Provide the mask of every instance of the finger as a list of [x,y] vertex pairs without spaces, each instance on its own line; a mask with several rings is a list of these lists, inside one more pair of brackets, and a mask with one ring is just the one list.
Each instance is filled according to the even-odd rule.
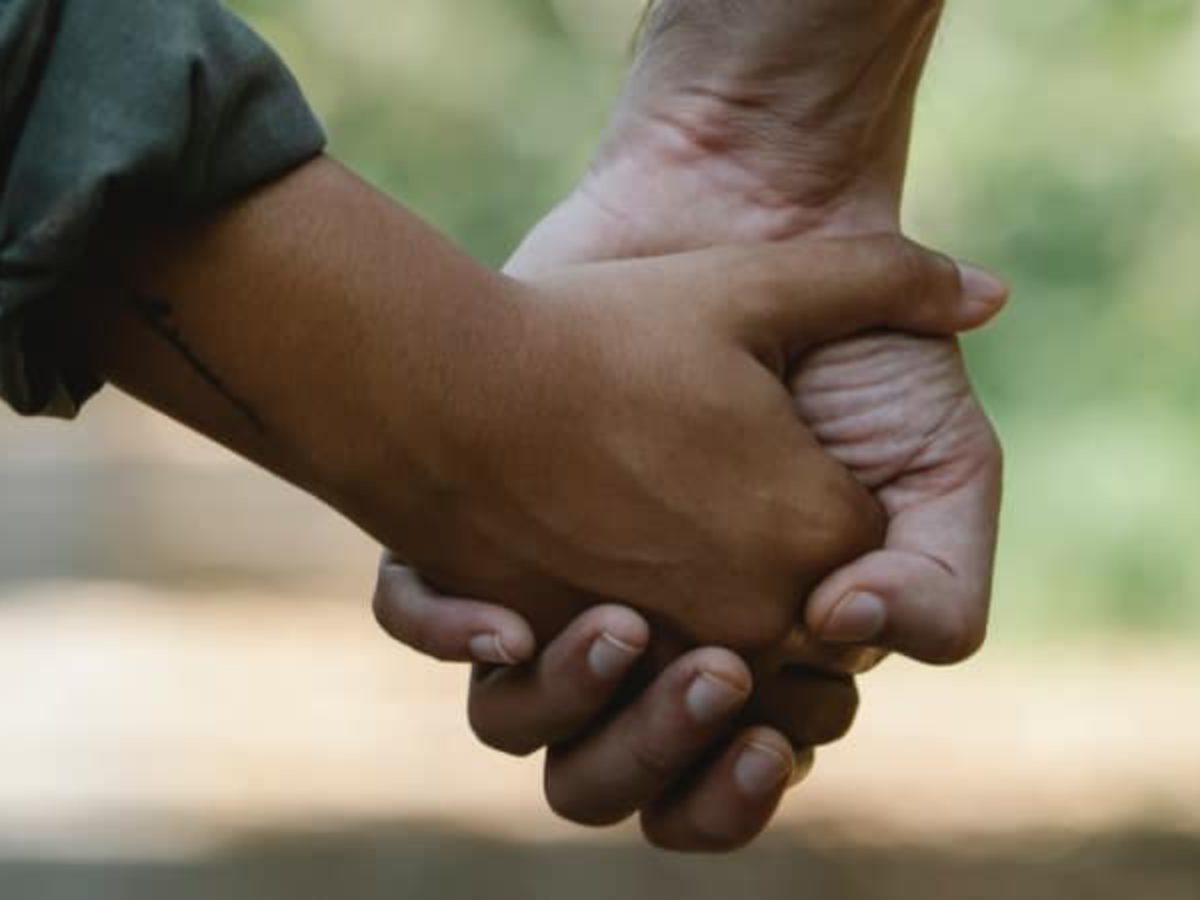
[[764,248],[741,248],[740,264],[733,267],[734,278],[743,272],[753,285],[752,271],[772,280],[764,291],[742,292],[750,301],[739,311],[753,338],[761,340],[766,335],[790,354],[874,328],[887,328],[924,334],[947,335],[981,326],[997,315],[1010,293],[1005,283],[990,274],[923,247],[895,234],[868,237],[812,239]]
[[472,662],[511,666],[530,660],[536,651],[536,642],[531,628],[521,617],[506,609],[475,601],[440,596],[427,587],[416,574],[389,555],[385,555],[380,566],[373,603],[375,617],[386,633],[414,650],[443,661]]
[[469,703],[469,717],[474,732],[486,745],[514,755],[525,755],[576,736],[607,711],[622,684],[650,643],[650,629],[645,620],[630,610],[607,605],[586,611],[547,647],[532,666],[499,671],[472,684]]
[[712,745],[726,736],[751,693],[751,674],[739,658],[724,650],[708,648],[690,653],[669,667],[632,705],[620,711],[605,727],[569,745],[551,748],[546,766],[546,794],[552,808],[566,819],[585,825],[610,825],[624,820],[686,775],[690,768]]
[[[986,637],[1000,501],[1001,463],[999,448],[990,430],[978,438],[989,444],[962,455],[973,460],[970,471],[957,474],[935,468],[906,478],[882,492],[882,498],[892,514],[884,549],[869,555],[832,574],[811,596],[806,615],[810,629],[823,640],[846,644],[872,644],[887,647],[921,661],[938,664],[958,663],[976,653]],[[923,496],[929,492],[919,480],[930,478],[948,479],[950,486],[934,497],[909,506],[904,503],[911,491]]]
[[739,625],[741,629],[755,623],[762,626],[758,644],[745,643],[732,648],[756,658],[781,647],[799,624],[804,601],[827,574],[882,546],[888,525],[881,505],[847,469],[818,447],[807,427],[794,415],[787,416],[773,425],[774,441],[772,448],[784,460],[779,467],[787,466],[788,484],[774,492],[785,515],[780,518],[775,541],[786,550],[792,578],[788,595],[796,602],[767,609],[776,615],[759,623],[747,619]]
[[753,721],[767,724],[784,734],[793,746],[822,746],[838,741],[846,735],[854,723],[859,707],[859,695],[854,679],[846,675],[822,671],[802,666],[786,666],[770,671],[755,669],[756,690],[747,711]]
[[644,809],[641,815],[642,830],[650,843],[662,849],[684,852],[720,853],[740,849],[758,837],[771,821],[788,787],[799,783],[811,769],[815,756],[811,750],[795,751],[784,736],[770,729],[759,727],[746,730],[710,764],[680,790],[670,792]]

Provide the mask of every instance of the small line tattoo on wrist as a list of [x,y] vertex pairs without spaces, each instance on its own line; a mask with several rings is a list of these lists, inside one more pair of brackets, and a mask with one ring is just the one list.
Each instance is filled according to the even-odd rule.
[[248,402],[237,394],[187,342],[174,319],[172,305],[168,299],[135,293],[126,294],[130,306],[150,328],[179,353],[197,375],[228,402],[261,434],[268,430],[262,418]]

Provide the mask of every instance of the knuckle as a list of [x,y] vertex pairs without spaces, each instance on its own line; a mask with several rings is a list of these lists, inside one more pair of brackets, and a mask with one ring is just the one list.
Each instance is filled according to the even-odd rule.
[[801,572],[811,577],[819,577],[882,546],[886,528],[886,517],[878,503],[848,475],[843,479],[831,484],[820,501],[806,511],[807,523],[793,530],[799,567]]
[[[776,544],[766,551],[761,548],[748,548],[747,559],[753,555],[752,572],[742,571],[723,573],[702,589],[691,592],[680,606],[684,613],[673,620],[679,635],[686,637],[687,643],[672,642],[670,633],[666,635],[667,651],[686,651],[692,647],[720,647],[742,656],[766,652],[782,642],[795,627],[800,613],[802,593],[798,591],[794,576],[796,564],[785,536],[777,531]],[[665,658],[659,652],[665,636],[656,632],[650,656],[667,663],[681,654],[668,652]],[[728,600],[731,596],[739,601],[737,615],[729,615]],[[730,661],[706,659],[706,663],[726,667]]]
[[378,626],[390,635],[392,632],[392,613],[388,591],[382,573],[377,580],[372,598],[372,614]]
[[827,526],[825,530],[826,554],[837,564],[849,561],[881,545],[884,538],[886,527],[886,518],[880,504],[848,476],[836,488],[826,504]]
[[575,792],[564,785],[563,781],[548,774],[545,784],[544,793],[547,804],[553,813],[561,819],[580,825],[588,825],[595,824],[588,820],[586,805],[581,803]]
[[946,616],[941,627],[930,644],[929,662],[939,665],[953,665],[965,662],[975,656],[984,646],[987,636],[987,627],[986,616],[965,613],[955,616]]
[[997,478],[1002,478],[1005,466],[1005,451],[1003,443],[994,425],[988,420],[983,439],[981,453],[987,472]]
[[958,662],[964,662],[973,658],[982,650],[987,640],[988,630],[986,624],[982,624],[976,627],[971,627],[966,631],[963,639],[958,648]]
[[388,602],[382,584],[377,584],[372,600],[372,614],[377,625],[388,634],[392,636],[392,617]]
[[851,682],[836,692],[836,698],[817,709],[808,728],[807,740],[797,742],[805,745],[822,746],[834,743],[844,738],[850,731],[857,717],[859,706],[859,695],[857,689]]
[[755,833],[746,834],[733,823],[708,823],[690,820],[667,827],[652,824],[643,819],[642,832],[648,844],[656,849],[669,852],[718,854],[734,852],[744,847],[756,837]]
[[936,309],[938,302],[958,295],[959,276],[957,266],[949,257],[929,250],[899,235],[883,237],[879,240],[886,242],[884,251],[906,300],[919,304],[919,309]]
[[585,791],[581,791],[577,783],[571,778],[557,774],[553,768],[547,768],[544,791],[547,804],[555,815],[564,820],[580,826],[600,828],[615,825],[627,819],[633,811],[621,809],[609,802],[598,802]]
[[752,841],[757,835],[759,829],[748,828],[744,820],[745,812],[736,808],[724,807],[717,813],[700,814],[692,816],[687,823],[690,844],[696,850],[706,853],[728,853],[740,849]]
[[859,696],[856,684],[852,679],[821,676],[807,671],[802,677],[817,680],[803,702],[796,701],[793,696],[783,707],[777,699],[761,710],[765,720],[784,733],[795,747],[814,747],[827,745],[843,739],[852,728],[859,709]]
[[501,725],[498,717],[491,714],[486,702],[482,700],[473,692],[468,708],[468,721],[472,732],[478,741],[488,748],[513,757],[526,758],[542,749],[542,743],[533,735]]
[[721,645],[737,653],[756,655],[767,652],[783,643],[796,627],[799,618],[802,594],[791,589],[790,585],[785,588],[769,592],[760,592],[757,601],[751,600],[743,606],[736,623],[728,623],[720,640]]
[[678,755],[669,737],[654,735],[646,735],[631,744],[629,750],[630,758],[641,779],[656,784],[666,783],[678,775],[679,763]]
[[401,604],[397,603],[394,595],[397,589],[381,583],[377,586],[372,605],[372,610],[375,620],[381,629],[395,640],[413,649],[424,652],[429,644],[430,636],[427,623],[420,619],[404,614]]
[[654,849],[667,852],[682,853],[691,851],[695,849],[690,842],[686,841],[672,829],[660,827],[656,824],[652,824],[643,819],[642,826],[642,834],[647,844]]

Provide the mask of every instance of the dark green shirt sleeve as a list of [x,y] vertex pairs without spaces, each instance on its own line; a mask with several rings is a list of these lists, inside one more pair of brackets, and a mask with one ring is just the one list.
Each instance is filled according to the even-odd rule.
[[61,293],[80,268],[103,222],[126,216],[186,216],[211,210],[309,160],[323,149],[324,136],[293,78],[270,48],[217,0],[0,0],[0,393],[18,413],[72,416],[99,385],[98,379],[60,349]]

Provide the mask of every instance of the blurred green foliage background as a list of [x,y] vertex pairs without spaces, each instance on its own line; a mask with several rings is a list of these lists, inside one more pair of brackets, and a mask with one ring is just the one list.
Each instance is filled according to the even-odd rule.
[[[973,370],[1009,449],[1009,476],[996,612],[996,637],[1029,642],[1100,632],[1200,638],[1200,297],[1200,17],[1195,0],[953,1],[923,93],[907,207],[909,230],[920,239],[1003,270],[1015,282],[1015,302],[1001,324],[968,343]],[[294,67],[328,125],[335,154],[448,232],[483,260],[498,263],[545,210],[570,187],[587,162],[619,85],[640,0],[239,0],[234,4],[271,38]]]

